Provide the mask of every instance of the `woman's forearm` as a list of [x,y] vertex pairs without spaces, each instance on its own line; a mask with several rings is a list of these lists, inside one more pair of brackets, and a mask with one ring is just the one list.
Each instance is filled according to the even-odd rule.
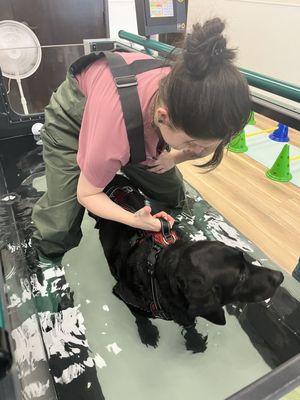
[[136,228],[148,231],[160,231],[161,227],[160,221],[155,217],[151,215],[151,207],[145,207],[139,210],[134,213],[127,211],[115,203],[103,192],[100,193],[94,194],[88,196],[78,197],[79,202],[92,213],[102,218],[114,221]]
[[177,164],[181,163],[185,161],[196,159],[200,157],[200,155],[190,150],[178,150],[172,149],[171,151],[171,155],[173,156],[175,164]]
[[119,222],[133,227],[137,227],[136,224],[137,222],[134,214],[124,209],[115,203],[103,192],[96,194],[82,197],[77,200],[92,213],[102,218]]
[[145,206],[133,213],[126,210],[112,201],[103,191],[103,188],[98,188],[94,186],[87,180],[81,171],[79,178],[77,188],[77,196],[78,202],[86,208],[92,213],[102,218],[118,222],[138,229],[153,231],[159,231],[161,228],[160,220],[151,215],[151,209],[149,206]]

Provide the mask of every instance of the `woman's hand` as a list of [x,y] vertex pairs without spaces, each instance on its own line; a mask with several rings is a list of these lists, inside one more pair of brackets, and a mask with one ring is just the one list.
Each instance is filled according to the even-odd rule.
[[163,211],[158,213],[153,216],[151,214],[151,207],[147,206],[146,206],[134,213],[135,222],[134,220],[134,225],[135,227],[143,230],[150,231],[159,232],[161,229],[161,224],[158,218],[163,218],[169,222],[171,227],[172,227],[175,220],[169,215]]
[[167,151],[163,151],[156,160],[154,160],[151,164],[149,168],[150,171],[156,173],[161,174],[171,169],[175,166],[175,162],[172,153]]
[[159,220],[151,215],[151,207],[147,206],[144,206],[143,208],[134,213],[134,226],[137,228],[148,231],[152,231],[159,232],[161,229],[161,224]]
[[171,228],[173,227],[175,220],[174,218],[165,212],[163,211],[160,212],[154,215],[155,218],[162,218],[169,222]]

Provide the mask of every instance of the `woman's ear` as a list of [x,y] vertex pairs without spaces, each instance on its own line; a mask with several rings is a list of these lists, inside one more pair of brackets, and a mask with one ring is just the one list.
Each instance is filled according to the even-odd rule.
[[162,106],[157,108],[155,113],[156,119],[156,120],[158,123],[159,124],[164,124],[170,126],[170,120],[168,112],[166,108]]

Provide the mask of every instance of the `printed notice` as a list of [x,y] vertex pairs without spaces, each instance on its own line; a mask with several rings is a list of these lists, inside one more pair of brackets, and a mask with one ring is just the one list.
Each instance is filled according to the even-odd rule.
[[150,5],[150,14],[151,18],[172,17],[174,17],[174,15],[173,0],[151,0],[149,1]]

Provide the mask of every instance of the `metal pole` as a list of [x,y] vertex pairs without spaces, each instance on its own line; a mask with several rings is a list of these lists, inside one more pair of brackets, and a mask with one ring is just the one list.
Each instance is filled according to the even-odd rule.
[[247,70],[243,68],[238,69],[243,73],[247,80],[250,86],[252,86],[283,97],[300,103],[300,87],[293,85],[289,83],[272,78],[258,73]]
[[[247,70],[243,68],[238,68],[241,72],[247,79],[249,85],[266,91],[280,96],[300,103],[300,87],[254,72]],[[162,53],[169,54],[172,52],[175,54],[181,52],[181,49],[177,48],[173,46],[149,39],[121,30],[119,33],[119,37],[140,45],[145,47],[149,49],[155,50]]]
[[160,52],[164,53],[169,54],[173,52],[181,52],[181,49],[178,49],[173,46],[166,44],[150,39],[121,30],[119,32],[119,37],[121,38],[140,45],[146,48]]

